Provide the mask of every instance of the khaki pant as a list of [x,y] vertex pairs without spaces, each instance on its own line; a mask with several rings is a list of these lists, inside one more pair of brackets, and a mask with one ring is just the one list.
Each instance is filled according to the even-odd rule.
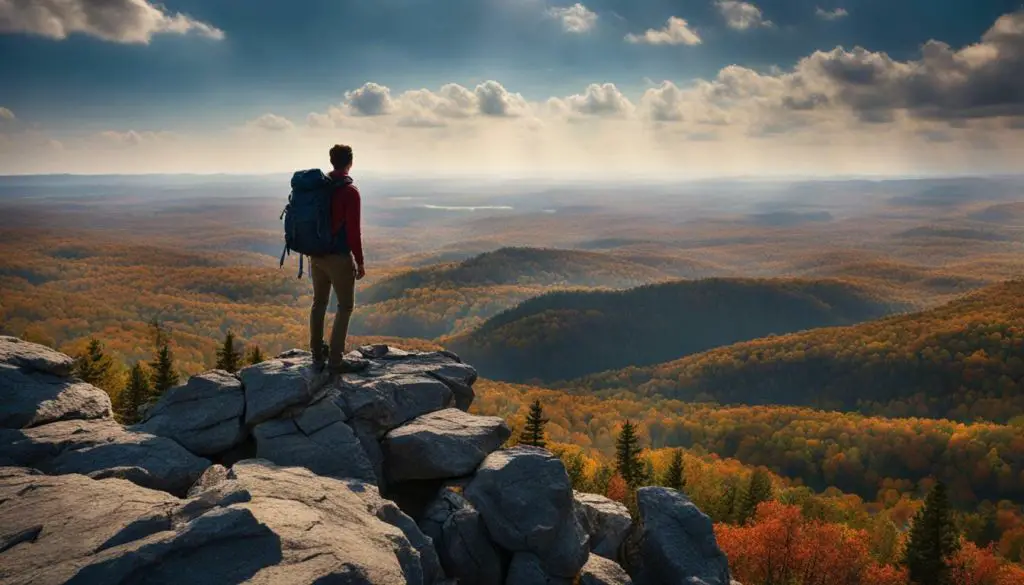
[[341,255],[333,254],[310,259],[310,270],[314,293],[310,317],[310,350],[316,355],[320,355],[323,338],[325,317],[332,287],[337,298],[338,306],[329,341],[328,365],[338,365],[342,362],[350,319],[354,305],[355,276],[356,270],[354,262],[350,254]]

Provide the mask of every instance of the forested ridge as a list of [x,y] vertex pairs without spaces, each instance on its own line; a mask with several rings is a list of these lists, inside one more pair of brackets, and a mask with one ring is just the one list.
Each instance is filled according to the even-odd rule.
[[446,344],[461,353],[488,377],[517,381],[535,380],[552,381],[630,365],[650,364],[747,339],[829,325],[856,323],[887,314],[903,307],[876,296],[866,289],[838,280],[760,279],[706,279],[648,285],[624,291],[584,291],[554,292],[527,301],[492,318],[472,332],[445,340]]
[[677,398],[682,400],[728,404],[790,404],[877,414],[1007,422],[1024,413],[1024,281],[1017,280],[983,289],[940,307],[916,313],[895,316],[848,327],[825,328],[739,343],[654,366],[626,368],[597,374],[570,382],[567,386],[608,396],[620,393]]

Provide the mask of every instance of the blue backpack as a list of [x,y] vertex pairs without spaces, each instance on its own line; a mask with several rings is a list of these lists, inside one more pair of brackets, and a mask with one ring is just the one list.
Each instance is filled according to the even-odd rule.
[[293,251],[299,254],[299,279],[303,274],[303,257],[349,253],[344,225],[336,232],[331,232],[333,193],[340,187],[352,183],[352,179],[346,176],[338,180],[332,179],[318,169],[296,171],[291,178],[291,191],[287,204],[280,217],[283,221],[285,245],[279,262],[282,268],[286,257]]

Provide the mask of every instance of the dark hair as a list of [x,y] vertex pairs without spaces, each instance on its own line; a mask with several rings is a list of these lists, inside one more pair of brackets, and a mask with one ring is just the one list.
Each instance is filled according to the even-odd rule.
[[344,169],[353,163],[353,151],[350,146],[337,144],[332,147],[329,152],[330,162],[335,169]]

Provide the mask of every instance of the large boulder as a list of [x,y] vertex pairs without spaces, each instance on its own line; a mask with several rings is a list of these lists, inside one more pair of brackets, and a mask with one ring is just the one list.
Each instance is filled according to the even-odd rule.
[[97,478],[119,477],[148,488],[184,495],[210,464],[208,460],[193,455],[171,439],[128,430],[111,419],[63,421],[22,430],[0,429],[0,465],[30,467],[52,475],[75,473]]
[[488,454],[498,449],[509,437],[511,433],[505,422],[499,417],[474,416],[454,407],[421,416],[389,432],[382,442],[388,481],[396,481],[453,478],[471,474]]
[[359,420],[362,425],[379,439],[389,431],[419,416],[447,408],[452,405],[452,392],[446,385],[431,377],[420,375],[395,375],[389,374],[371,377],[350,374],[344,376],[338,387],[337,402],[350,418]]
[[540,560],[547,575],[572,578],[586,562],[589,550],[588,537],[581,524],[573,504],[573,492],[563,463],[548,451],[532,447],[516,447],[491,453],[480,465],[473,479],[466,488],[466,497],[480,512],[494,542],[509,551],[534,553]]
[[244,387],[245,403],[245,424],[252,426],[275,417],[289,407],[308,403],[314,395],[314,384],[317,377],[311,366],[311,360],[308,353],[284,353],[281,357],[244,368],[239,373],[239,377]]
[[592,554],[581,571],[579,578],[579,585],[632,585],[632,580],[623,568],[615,562],[606,558],[596,554]]
[[[422,585],[438,583],[442,580],[430,543],[393,504],[382,499],[371,484],[318,477],[301,468],[280,468],[266,462],[247,461],[236,464],[225,481],[185,501],[117,479],[95,481],[79,475],[44,477],[24,469],[0,468],[0,501],[4,501],[4,522],[0,532],[0,582],[11,585],[81,583],[137,583],[168,584],[186,581],[197,585],[246,582],[279,584],[342,583],[357,585]],[[397,526],[386,518],[403,519]]]
[[475,396],[472,386],[477,379],[478,375],[475,369],[463,363],[457,355],[448,351],[428,352],[410,352],[384,345],[363,346],[358,351],[358,356],[371,360],[370,367],[364,375],[372,376],[383,375],[424,375],[432,377],[448,385],[453,393],[456,407],[467,411]]
[[683,582],[692,585],[730,585],[730,574],[726,557],[717,544],[710,518],[702,512],[682,493],[669,488],[657,487],[642,487],[637,492],[638,516],[624,546],[625,567],[638,585],[675,585]]
[[0,336],[0,362],[30,372],[44,373],[59,377],[71,377],[74,367],[74,361],[71,357],[43,345],[8,336]]
[[513,555],[505,581],[505,585],[572,585],[573,580],[554,577],[547,574],[541,561],[535,554],[527,552],[518,552]]
[[441,490],[437,498],[427,506],[419,525],[424,533],[432,539],[445,573],[463,585],[487,585],[502,582],[502,563],[500,554],[490,540],[479,513],[455,490],[446,488]]
[[208,456],[222,453],[243,442],[248,435],[243,420],[245,411],[245,394],[240,380],[226,371],[214,370],[190,378],[186,384],[171,389],[164,394],[148,415],[148,419],[135,428],[144,432],[173,439],[195,454]]
[[372,466],[352,428],[346,423],[347,417],[334,402],[328,399],[323,399],[297,413],[294,417],[273,419],[259,424],[252,430],[257,446],[257,456],[274,462],[279,465],[304,467],[319,475],[341,478],[353,478],[376,483],[377,477]]
[[629,512],[625,505],[600,495],[578,492],[574,492],[575,504],[582,514],[584,528],[590,537],[591,551],[595,554],[610,559],[617,559],[620,547],[629,532],[632,522]]
[[0,336],[0,428],[26,428],[63,420],[111,418],[112,414],[109,396],[102,390],[79,380],[70,379],[74,361],[68,356],[41,345],[24,341],[13,337]]

